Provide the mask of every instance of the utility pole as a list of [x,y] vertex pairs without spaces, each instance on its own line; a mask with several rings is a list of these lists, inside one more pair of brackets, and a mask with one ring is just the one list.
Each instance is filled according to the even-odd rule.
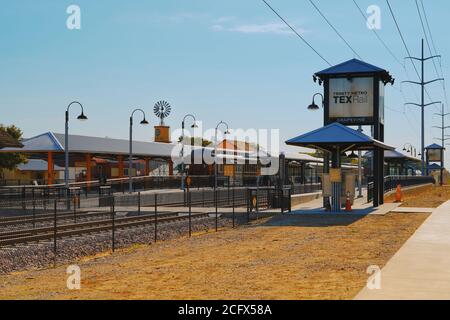
[[421,77],[420,82],[408,81],[403,81],[403,83],[410,83],[422,86],[421,87],[421,104],[413,103],[407,103],[404,105],[413,105],[417,106],[421,108],[421,152],[422,172],[422,176],[426,176],[425,163],[425,107],[436,104],[440,104],[443,102],[431,102],[425,105],[425,90],[426,86],[437,81],[444,81],[444,78],[439,78],[429,81],[425,81],[425,62],[428,60],[441,57],[442,56],[438,55],[427,57],[424,56],[424,39],[422,39],[421,50],[421,58],[413,57],[406,57],[406,59],[416,60],[421,62]]
[[[358,152],[358,198],[362,198],[363,197],[362,190],[362,152],[360,149]],[[359,125],[358,130],[358,132],[362,133],[363,131],[362,127],[363,126]]]
[[[445,150],[445,144],[447,140],[450,140],[450,137],[446,138],[445,131],[445,130],[450,128],[450,126],[446,126],[445,123],[445,117],[449,115],[450,115],[450,113],[445,113],[444,108],[444,104],[442,104],[442,106],[441,113],[435,113],[435,115],[437,115],[441,117],[441,126],[434,126],[434,128],[437,128],[441,130],[441,138],[434,138],[437,140],[441,140],[441,145]],[[442,154],[441,169],[441,185],[443,184],[444,174],[444,165],[445,161],[444,156],[444,150]]]

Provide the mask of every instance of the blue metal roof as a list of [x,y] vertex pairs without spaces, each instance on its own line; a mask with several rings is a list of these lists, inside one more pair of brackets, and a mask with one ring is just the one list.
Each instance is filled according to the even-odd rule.
[[431,145],[430,145],[424,149],[443,149],[443,147],[435,143]]
[[[48,167],[48,162],[44,160],[38,159],[29,159],[27,163],[18,165],[17,169],[20,171],[47,171]],[[54,171],[62,171],[65,169],[57,165],[54,165]]]
[[441,168],[441,166],[437,164],[433,163],[434,164],[430,164],[428,167],[429,170],[440,170]]
[[381,147],[388,150],[394,150],[395,148],[386,145],[362,133],[336,122],[329,125],[286,141],[286,144],[297,146],[305,146],[304,147],[317,145],[318,146],[331,146],[339,144],[342,145],[348,145],[369,146],[369,145]]
[[362,61],[357,59],[352,59],[337,65],[331,67],[316,73],[317,76],[326,75],[340,74],[357,73],[374,73],[387,72],[383,69]]

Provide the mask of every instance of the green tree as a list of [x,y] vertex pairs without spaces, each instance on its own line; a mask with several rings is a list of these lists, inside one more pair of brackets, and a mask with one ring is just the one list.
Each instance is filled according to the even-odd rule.
[[[191,137],[189,142],[189,137],[185,136],[184,139],[184,144],[187,145],[192,145],[206,147],[212,144],[212,142],[206,139],[204,139],[201,137]],[[180,136],[178,140],[178,142],[180,142],[182,141],[182,137]]]
[[[11,170],[15,169],[19,164],[27,163],[27,159],[24,154],[14,153],[0,153],[0,168],[3,168]],[[15,125],[5,126],[2,124],[0,124],[0,131],[1,131],[20,141],[22,138],[23,132],[17,127]]]

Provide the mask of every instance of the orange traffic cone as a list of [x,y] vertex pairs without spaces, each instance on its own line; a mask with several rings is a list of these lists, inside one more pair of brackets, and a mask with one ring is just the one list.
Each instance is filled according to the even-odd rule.
[[350,194],[351,193],[347,192],[346,204],[345,211],[347,212],[351,212],[352,210],[350,198]]
[[398,184],[396,190],[396,198],[395,196],[396,202],[402,202],[402,195],[401,186],[402,185]]

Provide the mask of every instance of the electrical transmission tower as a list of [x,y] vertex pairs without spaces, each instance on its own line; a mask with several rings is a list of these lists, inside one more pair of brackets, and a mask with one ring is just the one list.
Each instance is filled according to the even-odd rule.
[[[445,113],[444,108],[444,104],[442,104],[442,106],[441,113],[435,113],[435,115],[437,115],[441,117],[441,126],[434,126],[434,128],[437,128],[441,130],[441,138],[434,138],[437,140],[441,140],[441,145],[445,150],[445,145],[446,141],[450,140],[450,137],[449,137],[445,135],[445,130],[450,128],[450,126],[446,126],[445,123],[445,117],[449,115],[450,115],[450,113]],[[441,173],[441,183],[443,182],[444,172],[444,165],[445,161],[444,156],[444,150],[443,152],[442,158]]]
[[421,52],[421,58],[413,57],[406,57],[406,59],[416,60],[421,62],[421,77],[420,82],[408,81],[402,81],[405,83],[410,83],[422,86],[421,87],[421,103],[406,103],[406,105],[413,105],[417,106],[421,108],[421,152],[422,172],[423,177],[426,175],[425,160],[425,107],[437,104],[441,104],[443,102],[431,102],[425,105],[425,90],[426,86],[437,81],[444,81],[444,78],[439,78],[429,81],[425,81],[425,62],[428,60],[441,57],[438,55],[427,57],[424,56],[424,39],[422,39]]

